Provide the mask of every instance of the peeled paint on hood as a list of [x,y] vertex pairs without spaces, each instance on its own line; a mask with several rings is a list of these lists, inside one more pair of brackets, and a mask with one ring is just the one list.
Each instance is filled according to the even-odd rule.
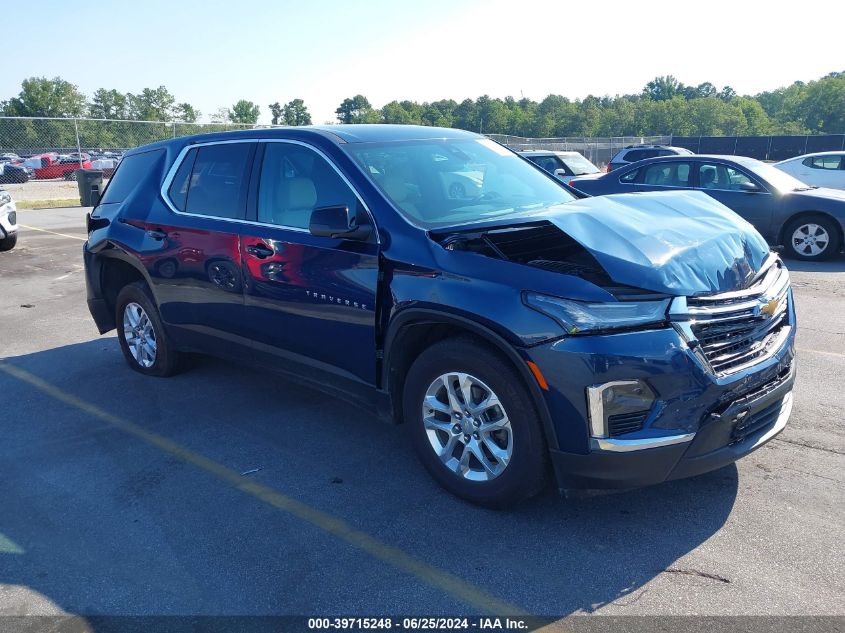
[[720,293],[741,289],[760,268],[770,251],[766,242],[753,226],[732,211],[703,192],[693,191],[672,191],[612,195],[587,198],[550,209],[545,218],[585,247],[596,259],[615,282],[661,293],[683,296]]

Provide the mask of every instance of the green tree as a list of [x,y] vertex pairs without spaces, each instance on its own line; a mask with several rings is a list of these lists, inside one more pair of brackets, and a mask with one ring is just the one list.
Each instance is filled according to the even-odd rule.
[[18,96],[12,98],[5,103],[3,109],[3,114],[7,116],[50,117],[79,117],[85,114],[86,108],[86,99],[76,86],[58,77],[51,79],[43,77],[30,77],[22,82],[21,90]]
[[88,105],[88,115],[93,118],[110,119],[125,119],[129,117],[127,96],[117,90],[100,88],[94,92],[91,101]]
[[380,120],[380,114],[373,109],[369,101],[365,96],[359,94],[351,98],[346,98],[335,111],[339,122],[348,124],[355,123],[374,123]]
[[842,134],[845,130],[845,73],[838,74],[834,73],[818,81],[810,82],[807,87],[801,105],[803,112],[802,118],[806,128],[815,133]]
[[311,125],[312,121],[310,114],[302,99],[294,99],[283,106],[282,119],[286,125],[292,126]]
[[138,94],[127,93],[129,118],[136,120],[157,121],[169,121],[173,119],[175,98],[163,85],[155,89],[145,88]]
[[201,112],[193,107],[189,102],[177,103],[173,110],[173,115],[175,120],[186,123],[195,123],[201,117]]
[[643,95],[646,97],[656,101],[663,101],[671,99],[678,95],[683,93],[684,87],[674,76],[670,75],[657,77],[648,83],[644,88]]
[[280,124],[283,114],[283,108],[279,102],[274,102],[268,106],[272,115],[271,124],[276,125]]
[[232,123],[245,124],[256,124],[260,115],[260,110],[259,106],[250,101],[242,99],[233,105],[229,113],[229,119]]

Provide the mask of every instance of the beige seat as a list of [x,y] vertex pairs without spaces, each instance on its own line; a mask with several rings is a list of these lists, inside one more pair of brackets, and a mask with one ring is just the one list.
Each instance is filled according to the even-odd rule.
[[382,187],[390,199],[399,206],[402,210],[416,218],[421,219],[417,206],[411,201],[412,193],[411,188],[401,179],[395,176],[387,176],[382,183]]
[[311,179],[302,177],[284,179],[279,192],[282,195],[276,198],[284,203],[275,207],[273,214],[273,222],[280,225],[302,228],[308,228],[311,214],[315,206],[317,199],[316,187]]

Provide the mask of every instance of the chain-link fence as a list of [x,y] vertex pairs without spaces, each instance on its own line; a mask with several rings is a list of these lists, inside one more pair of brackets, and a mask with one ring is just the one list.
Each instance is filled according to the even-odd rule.
[[542,150],[577,151],[599,167],[603,169],[616,153],[627,146],[639,144],[671,144],[672,136],[635,136],[613,137],[572,137],[550,138],[525,138],[511,135],[487,134],[488,137],[515,150]]
[[258,126],[229,123],[203,123],[55,118],[0,117],[0,185],[12,191],[14,198],[26,206],[61,202],[70,204],[78,195],[74,181],[80,168],[92,168],[102,170],[106,179],[110,177],[126,150],[155,141],[195,134],[253,128]]

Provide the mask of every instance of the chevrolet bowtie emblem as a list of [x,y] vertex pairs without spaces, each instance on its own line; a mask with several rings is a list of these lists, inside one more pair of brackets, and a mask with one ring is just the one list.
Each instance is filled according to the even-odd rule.
[[780,304],[779,300],[773,299],[768,301],[768,302],[761,306],[760,311],[761,315],[773,316],[777,310]]

